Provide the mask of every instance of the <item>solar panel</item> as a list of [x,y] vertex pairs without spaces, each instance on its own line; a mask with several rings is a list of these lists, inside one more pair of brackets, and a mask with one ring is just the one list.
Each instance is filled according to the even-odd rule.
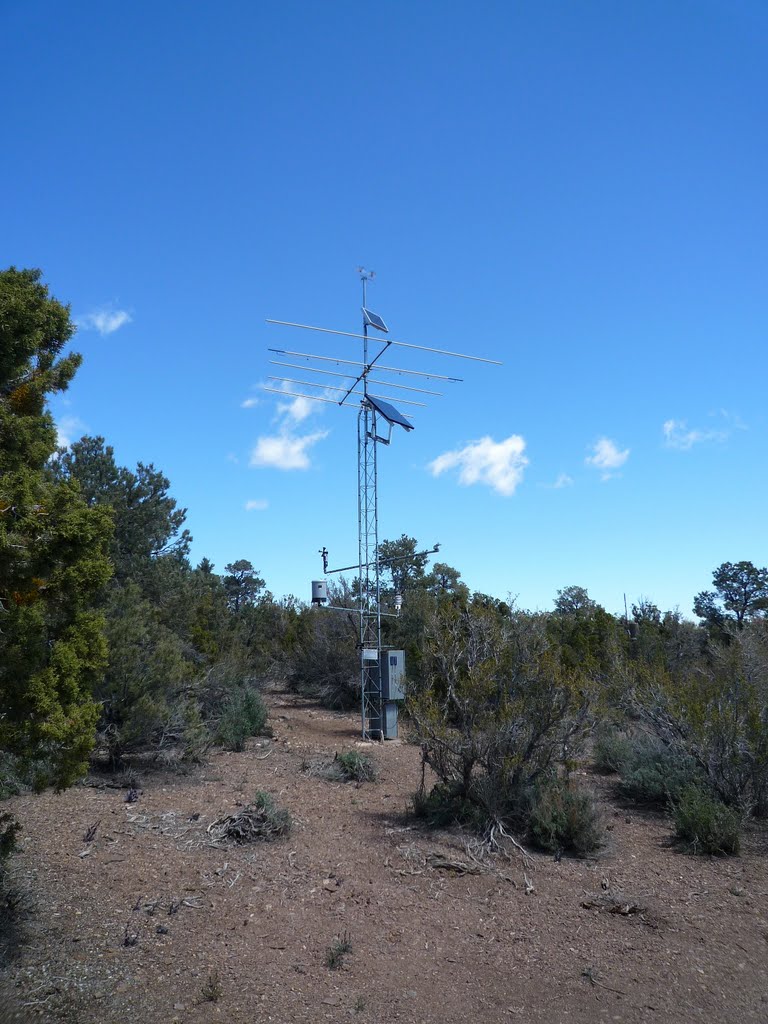
[[388,329],[383,320],[379,315],[363,307],[362,310],[365,323],[385,333],[388,333]]
[[372,396],[369,393],[366,397],[371,406],[391,424],[398,424],[408,431],[413,429],[413,425],[393,406],[389,403],[380,398]]

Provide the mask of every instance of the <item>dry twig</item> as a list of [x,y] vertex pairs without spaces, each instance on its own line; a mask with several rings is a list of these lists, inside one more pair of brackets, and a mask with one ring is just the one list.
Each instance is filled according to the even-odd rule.
[[263,804],[247,805],[237,812],[217,819],[208,826],[207,831],[214,845],[228,842],[240,845],[258,840],[271,841],[288,834],[291,826],[290,818],[285,811],[277,811],[269,805]]

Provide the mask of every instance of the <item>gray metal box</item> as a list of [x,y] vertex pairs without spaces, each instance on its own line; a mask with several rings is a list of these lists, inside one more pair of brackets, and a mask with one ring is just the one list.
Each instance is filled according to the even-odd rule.
[[383,732],[384,739],[394,739],[398,737],[398,705],[393,701],[388,701],[383,703],[383,721],[384,725]]
[[383,701],[401,701],[405,699],[405,658],[404,651],[385,650],[380,653],[380,670],[382,697]]

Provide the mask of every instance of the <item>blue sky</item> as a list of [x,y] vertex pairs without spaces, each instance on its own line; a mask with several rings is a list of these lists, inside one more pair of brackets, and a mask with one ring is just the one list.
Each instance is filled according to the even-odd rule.
[[768,222],[768,6],[745,0],[419,3],[69,3],[5,0],[0,5],[4,109],[0,265],[40,266],[55,296],[72,303],[84,365],[66,397],[52,406],[64,438],[104,434],[122,464],[152,462],[167,474],[194,536],[194,559],[251,559],[274,592],[307,598],[325,544],[333,567],[357,559],[356,432],[354,412],[317,403],[292,405],[264,392],[270,346],[358,359],[357,341],[268,326],[267,317],[359,331],[359,263],[377,271],[368,300],[399,339],[501,359],[501,368],[399,350],[389,363],[465,378],[414,413],[415,430],[380,452],[380,534],[389,539],[407,532],[459,569],[471,588],[548,608],[559,588],[578,583],[612,612],[642,596],[690,615],[692,599],[725,559],[767,564],[766,286]]

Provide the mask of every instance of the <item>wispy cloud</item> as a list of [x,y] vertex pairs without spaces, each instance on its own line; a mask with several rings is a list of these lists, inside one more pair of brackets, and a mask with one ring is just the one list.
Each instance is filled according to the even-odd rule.
[[309,398],[298,396],[293,398],[290,402],[282,402],[278,403],[278,415],[283,417],[290,423],[300,423],[310,416],[313,411],[317,408]]
[[103,336],[107,336],[132,321],[132,317],[127,311],[108,307],[103,307],[78,317],[76,321],[79,327],[86,330],[96,330]]
[[574,482],[573,478],[569,475],[567,473],[561,472],[557,477],[553,483],[545,482],[540,482],[537,486],[546,489],[563,489],[572,486]]
[[260,399],[253,397],[249,397],[244,400],[240,403],[240,407],[244,409],[248,409],[256,407],[260,404]]
[[265,510],[269,507],[269,503],[267,499],[252,499],[245,502],[245,511],[261,511]]
[[721,427],[697,428],[689,428],[686,420],[667,419],[663,424],[662,429],[665,447],[682,451],[686,451],[698,444],[711,442],[716,443],[721,443],[728,439],[734,430],[746,430],[746,426],[741,419],[722,408],[715,416],[725,423]]
[[602,480],[608,480],[625,464],[630,454],[630,449],[620,450],[616,442],[608,438],[602,437],[591,448],[592,454],[585,459],[585,464],[600,471]]
[[86,430],[86,426],[77,416],[64,416],[56,422],[57,438],[57,447],[69,447],[73,442],[84,434]]
[[697,444],[709,441],[723,441],[727,436],[727,432],[719,431],[695,429],[688,429],[687,421],[670,419],[665,421],[662,428],[665,446],[679,450],[688,450]]
[[460,484],[467,486],[478,483],[485,484],[503,496],[511,496],[522,481],[524,471],[529,462],[524,453],[527,444],[520,435],[513,435],[497,443],[489,436],[470,442],[462,448],[444,453],[429,463],[427,467],[434,477],[452,469],[458,469],[458,479]]
[[283,470],[304,470],[310,467],[308,451],[311,447],[328,436],[329,431],[318,431],[304,436],[296,436],[286,433],[259,437],[250,457],[250,465],[256,467],[271,467]]

